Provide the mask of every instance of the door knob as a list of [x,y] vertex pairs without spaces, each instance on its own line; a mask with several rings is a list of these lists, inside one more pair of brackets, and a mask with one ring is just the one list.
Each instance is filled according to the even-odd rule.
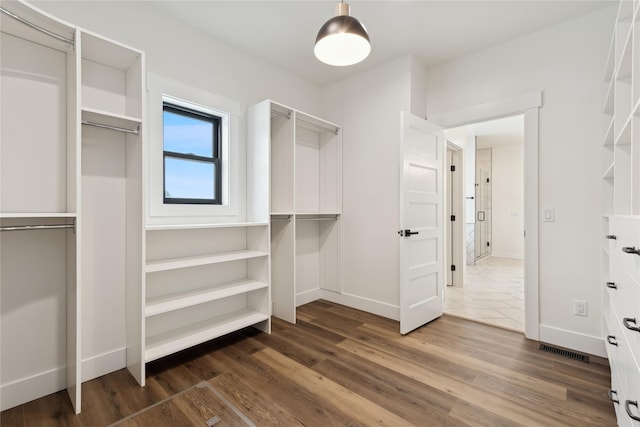
[[404,230],[399,230],[398,233],[401,236],[406,237],[410,237],[410,236],[415,234],[419,234],[419,232],[417,231],[411,231],[410,229],[406,229]]

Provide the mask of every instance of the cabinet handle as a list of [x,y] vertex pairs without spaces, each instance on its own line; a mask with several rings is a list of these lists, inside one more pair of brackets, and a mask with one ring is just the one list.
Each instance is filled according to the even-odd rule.
[[618,346],[618,344],[616,340],[616,337],[612,335],[608,335],[606,339],[609,344],[616,346]]
[[640,416],[636,415],[634,415],[631,411],[630,406],[635,406],[637,410],[638,408],[638,404],[637,400],[635,401],[626,400],[625,403],[625,409],[628,415],[631,419],[636,421],[640,421]]
[[640,328],[636,324],[636,318],[623,318],[623,323],[626,328],[633,331],[640,332]]
[[616,235],[610,234],[611,235],[606,235],[606,239],[612,240],[616,240],[617,239]]
[[635,254],[640,256],[640,249],[636,249],[635,245],[631,247],[623,247],[622,250],[625,253],[631,254]]
[[[617,391],[610,389],[608,392],[608,396],[611,401],[616,404],[618,404],[620,403],[618,399],[617,398]],[[615,398],[614,396],[615,394]]]
[[617,289],[617,284],[616,286],[615,282],[606,282],[606,286],[611,289]]

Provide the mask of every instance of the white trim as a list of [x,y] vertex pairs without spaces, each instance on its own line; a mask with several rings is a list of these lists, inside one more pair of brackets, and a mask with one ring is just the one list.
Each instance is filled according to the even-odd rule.
[[524,223],[526,232],[525,241],[525,337],[534,340],[539,340],[539,271],[538,194],[538,153],[539,137],[538,132],[539,114],[538,110],[542,105],[542,92],[538,91],[506,99],[486,103],[431,117],[428,119],[444,128],[449,128],[524,113],[524,144],[523,148],[524,168]]
[[399,322],[400,316],[400,310],[398,306],[350,294],[339,293],[324,289],[320,289],[320,299],[324,299],[331,302],[343,305],[394,320]]
[[545,325],[540,325],[540,339],[539,341],[571,349],[585,353],[605,358],[607,357],[604,341],[601,337],[592,336]]
[[[67,389],[66,367],[59,367],[11,382],[0,386],[0,412],[62,390]],[[82,383],[126,367],[126,347],[118,349],[82,360]]]
[[307,304],[316,300],[321,299],[321,288],[318,288],[307,291],[296,294],[295,303],[296,307]]
[[0,387],[0,410],[3,411],[22,404],[56,392],[67,388],[66,379],[66,368],[58,368],[43,372],[5,384]]
[[444,128],[451,128],[477,122],[489,120],[522,113],[529,109],[542,107],[542,91],[537,91],[507,99],[485,103],[427,118],[428,120],[438,124]]
[[495,251],[497,250],[493,249],[490,255],[490,256],[496,258],[501,258],[519,260],[523,260],[523,257],[521,253],[504,251],[506,252]]
[[126,346],[118,349],[89,358],[82,361],[82,382],[88,381],[126,367]]

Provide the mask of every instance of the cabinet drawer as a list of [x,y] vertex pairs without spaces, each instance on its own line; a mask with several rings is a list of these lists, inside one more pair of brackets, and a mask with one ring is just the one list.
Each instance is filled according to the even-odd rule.
[[[619,425],[630,425],[634,427],[640,427],[640,420],[634,420],[626,411],[630,411],[632,416],[640,419],[640,368],[635,364],[627,365],[626,377],[625,386],[623,393],[620,397],[620,407],[622,414],[618,417]],[[634,401],[636,405],[629,403]]]
[[610,228],[611,234],[615,236],[615,240],[611,240],[610,253],[634,279],[640,279],[640,255],[632,253],[624,253],[623,248],[634,248],[640,251],[640,217],[636,216],[630,217],[615,217],[611,218]]
[[625,391],[622,386],[620,379],[620,372],[619,374],[612,364],[611,379],[611,388],[609,393],[609,397],[612,401],[612,404],[615,410],[618,427],[632,427],[631,420],[628,416],[625,409]]
[[609,282],[605,283],[609,297],[609,300],[620,316],[625,317],[637,317],[640,322],[640,287],[637,282],[623,267],[617,259],[611,259],[609,269]]

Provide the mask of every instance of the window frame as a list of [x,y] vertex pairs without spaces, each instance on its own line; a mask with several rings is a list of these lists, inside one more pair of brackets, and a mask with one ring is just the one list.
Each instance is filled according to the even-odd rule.
[[[212,124],[213,128],[212,137],[212,156],[210,157],[188,154],[165,150],[164,139],[164,119],[163,122],[163,155],[162,159],[163,181],[163,204],[178,205],[222,205],[222,122],[223,118],[217,115],[163,100],[163,107],[162,112],[168,111],[172,113],[200,120],[206,121]],[[213,182],[214,198],[201,199],[199,198],[184,198],[166,197],[166,162],[167,158],[187,160],[213,164],[214,168]]]

